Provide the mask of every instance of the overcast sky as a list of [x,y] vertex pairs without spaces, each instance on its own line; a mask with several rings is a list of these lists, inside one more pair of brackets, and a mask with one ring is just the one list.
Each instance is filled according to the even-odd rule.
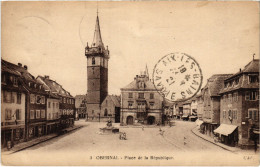
[[[141,2],[99,2],[99,16],[103,43],[108,46],[110,51],[109,70],[109,94],[120,94],[120,89],[130,83],[134,78],[147,65],[151,77],[154,66],[161,57],[172,52],[183,52],[195,58],[201,67],[204,78],[203,85],[205,85],[207,78],[214,74],[227,73],[235,73],[253,59],[253,53],[257,54],[254,58],[259,58],[259,7],[257,2]],[[86,58],[84,54],[84,49],[87,43],[91,44],[93,40],[96,16],[97,2],[2,2],[2,58],[15,64],[19,62],[28,66],[29,72],[35,76],[40,75],[49,75],[51,79],[55,80],[73,95],[87,93],[87,81]]]

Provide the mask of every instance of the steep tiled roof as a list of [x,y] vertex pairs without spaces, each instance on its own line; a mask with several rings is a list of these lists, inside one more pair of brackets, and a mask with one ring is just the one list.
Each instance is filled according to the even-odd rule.
[[68,92],[59,84],[57,82],[50,79],[49,78],[49,77],[38,76],[37,79],[42,82],[44,82],[44,86],[45,84],[44,88],[47,88],[45,89],[51,91],[51,93],[61,95],[59,96],[72,97],[69,92]]
[[231,74],[216,74],[214,75],[209,78],[207,83],[205,87],[203,88],[204,90],[208,88],[209,90],[210,96],[219,96],[220,89],[221,90],[224,86],[224,80],[233,75]]
[[76,95],[75,98],[85,98],[86,100],[87,96],[86,94],[84,95]]
[[247,72],[249,73],[253,72],[251,73],[255,72],[259,72],[259,59],[255,59],[253,60],[247,64],[243,70],[243,72]]
[[28,70],[21,66],[16,65],[12,63],[6,61],[2,59],[2,66],[6,67],[14,73],[18,74],[22,76],[27,80],[32,82],[36,82],[36,83],[38,82],[33,75],[31,75],[28,71]]
[[111,99],[116,107],[120,107],[120,103],[119,96],[113,95],[108,95]]
[[[128,89],[135,90],[140,90],[140,88],[138,86],[138,82],[139,81],[135,80],[133,81],[129,84],[123,88],[121,89],[126,90],[130,90]],[[156,89],[153,83],[149,80],[144,80],[145,86],[145,87],[141,89],[143,90],[156,90]]]
[[[221,93],[223,93],[239,89],[244,88],[259,88],[259,82],[249,83],[249,78],[248,80],[247,75],[253,74],[256,75],[257,73],[259,77],[259,59],[254,59],[256,60],[253,60],[246,65],[243,70],[242,70],[228,78],[224,81],[228,86],[224,88],[224,86],[220,92]],[[234,84],[235,79],[236,80],[239,80],[237,84]],[[230,83],[232,84],[227,84]],[[244,74],[246,75],[243,75]]]
[[255,59],[253,60],[246,65],[243,70],[240,71],[236,73],[227,79],[227,80],[230,79],[231,79],[244,73],[259,73],[259,59]]
[[[40,85],[42,85],[42,83],[35,79],[35,77],[28,72],[28,67],[26,66],[22,67],[22,65],[17,65],[9,62],[2,59],[1,60],[1,69],[3,73],[5,71],[11,73],[15,75],[20,76],[21,81],[24,88],[26,88],[27,91],[30,90],[30,92],[35,93],[39,93],[46,94],[45,90],[41,88],[40,89]],[[33,83],[34,86],[29,86],[29,83]]]

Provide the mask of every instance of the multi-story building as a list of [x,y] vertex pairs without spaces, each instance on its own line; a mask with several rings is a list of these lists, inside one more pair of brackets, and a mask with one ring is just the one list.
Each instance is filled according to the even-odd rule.
[[185,120],[189,120],[189,118],[191,114],[191,100],[186,100],[188,101],[183,102],[183,112],[182,119]]
[[35,77],[28,72],[28,68],[25,64],[22,68],[22,63],[18,63],[18,65],[13,64],[9,62],[2,60],[2,63],[9,67],[11,69],[17,72],[21,75],[21,83],[26,91],[25,106],[25,139],[27,140],[47,134],[46,133],[46,100],[48,95],[45,91],[42,84],[35,79]]
[[[58,105],[59,113],[58,117],[60,122],[59,124],[59,128],[62,129],[67,128],[74,125],[75,113],[75,100],[73,96],[71,96],[69,92],[65,90],[62,86],[55,81],[50,79],[49,76],[38,76],[37,79],[40,83],[44,84],[44,87],[45,91],[49,92],[49,94],[53,95],[59,98],[59,103]],[[57,113],[57,100],[53,99],[52,98],[51,106],[52,104],[54,108],[54,112],[52,113]],[[54,105],[56,105],[56,109],[55,107]],[[55,119],[57,118],[56,116]]]
[[222,97],[221,99],[220,118],[220,126],[213,132],[215,132],[221,135],[222,142],[229,145],[233,145],[233,146],[237,144],[242,147],[248,147],[254,144],[253,138],[255,138],[251,136],[258,136],[254,139],[259,142],[259,79],[259,60],[255,59],[248,63],[244,68],[244,69],[224,80],[224,87],[220,93]]
[[203,107],[203,125],[205,126],[201,126],[203,132],[204,132],[208,135],[213,137],[213,131],[219,126],[220,122],[220,97],[219,93],[220,91],[224,86],[224,80],[232,75],[230,74],[215,74],[208,79],[207,82],[206,86],[202,89]]
[[181,119],[183,115],[183,102],[177,102],[175,106],[176,112],[176,117],[177,119]]
[[197,116],[199,120],[202,120],[203,118],[203,110],[204,112],[203,105],[203,101],[201,93],[196,96],[197,106]]
[[149,80],[149,77],[147,71],[140,75],[136,75],[135,79],[130,84],[123,88],[121,88],[121,113],[120,117],[121,117],[120,121],[122,125],[142,124],[161,124],[162,122],[163,109],[162,106],[163,99],[161,95],[159,94],[155,88],[153,83]]
[[20,73],[13,68],[10,67],[8,63],[5,62],[7,61],[2,60],[1,63],[1,144],[2,148],[7,146],[8,141],[9,143],[9,147],[15,144],[24,140],[25,138],[25,127],[26,97],[26,91],[22,84],[22,77]]
[[197,117],[197,113],[198,101],[197,96],[196,96],[192,98],[191,101],[191,113],[189,117],[189,120],[192,121],[197,121],[195,120],[199,117]]
[[75,98],[75,102],[76,114],[76,118],[78,119],[82,118],[86,118],[87,112],[87,95],[76,95]]
[[173,115],[174,103],[169,101],[170,100],[164,99],[163,104],[163,124],[166,120],[167,121],[169,122],[172,117],[173,119]]
[[107,47],[106,50],[102,41],[99,22],[99,18],[97,15],[94,37],[92,45],[89,48],[88,44],[85,49],[85,55],[87,59],[87,116],[93,118],[92,122],[93,121],[99,121],[99,118],[101,114],[101,107],[102,103],[106,98],[108,94],[108,69],[109,51]]
[[47,134],[53,133],[58,131],[59,127],[60,120],[59,109],[59,104],[60,98],[56,95],[50,93],[48,97],[47,98],[47,126],[46,131],[47,129]]

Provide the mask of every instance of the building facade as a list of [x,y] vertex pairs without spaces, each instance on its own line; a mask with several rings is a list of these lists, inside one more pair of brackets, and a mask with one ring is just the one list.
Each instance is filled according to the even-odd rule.
[[[55,113],[57,113],[57,109],[59,109],[58,116],[59,122],[58,131],[63,129],[66,128],[70,127],[74,125],[75,115],[75,100],[73,96],[71,96],[69,92],[65,90],[62,86],[55,81],[50,79],[49,76],[39,76],[38,75],[37,80],[44,85],[44,90],[49,93],[48,94],[49,100],[51,100],[50,105],[52,105],[53,106],[49,109],[51,110]],[[59,99],[58,101],[53,98],[57,98]],[[58,103],[58,108],[57,105],[57,101]],[[52,101],[51,99],[50,97],[52,97]],[[55,115],[55,119],[57,118]]]
[[188,101],[183,102],[183,112],[182,119],[187,121],[187,119],[188,121],[191,114],[191,100],[186,100]]
[[175,106],[176,112],[176,118],[178,119],[182,119],[183,113],[183,102],[178,102],[178,104],[177,102]]
[[87,114],[87,95],[76,95],[75,97],[75,101],[76,115],[76,119],[86,118]]
[[108,95],[105,99],[101,105],[101,110],[99,119],[104,122],[110,120],[113,122],[118,123],[120,122],[120,96],[112,95]]
[[47,98],[47,126],[46,131],[47,134],[54,133],[58,131],[60,121],[59,108],[59,97],[52,94],[50,94]]
[[197,118],[197,114],[198,100],[196,95],[195,97],[191,99],[191,115],[189,116],[189,120],[192,121],[196,121],[198,117]]
[[203,101],[201,93],[196,96],[197,106],[197,116],[199,120],[202,120],[203,118]]
[[121,120],[120,118],[121,125],[146,124],[150,125],[155,124],[161,124],[162,122],[163,111],[162,104],[163,100],[162,96],[158,93],[153,84],[149,79],[147,71],[142,74],[135,77],[133,82],[130,83],[130,84],[123,88],[121,88],[121,116],[120,114]]
[[21,83],[21,77],[20,73],[9,67],[8,64],[4,63],[2,59],[1,64],[1,119],[1,144],[2,148],[6,147],[9,141],[10,146],[25,140],[25,117],[26,107],[25,109],[26,103],[26,92]]
[[208,79],[206,86],[202,89],[203,105],[203,126],[201,126],[203,132],[209,136],[213,137],[213,131],[219,126],[220,122],[220,97],[219,93],[220,91],[224,86],[224,80],[232,75],[230,74],[215,74]]
[[220,127],[214,131],[219,134],[223,143],[234,146],[237,145],[243,147],[249,147],[253,145],[255,140],[259,141],[259,78],[259,60],[253,60],[247,64],[244,69],[235,74],[228,78],[224,82],[224,88],[220,91],[221,97],[220,120]]

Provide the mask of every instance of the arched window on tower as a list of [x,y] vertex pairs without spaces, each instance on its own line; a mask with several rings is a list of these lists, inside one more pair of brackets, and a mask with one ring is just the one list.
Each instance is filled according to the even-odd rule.
[[96,64],[95,63],[95,57],[92,57],[92,65]]

